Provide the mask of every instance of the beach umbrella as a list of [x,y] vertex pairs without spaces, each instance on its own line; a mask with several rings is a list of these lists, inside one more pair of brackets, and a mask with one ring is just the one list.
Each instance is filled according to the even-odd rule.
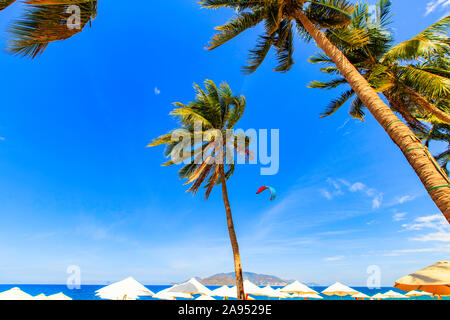
[[384,299],[388,298],[381,293],[379,293],[375,295],[371,298],[373,299],[382,300],[380,299]]
[[294,294],[294,296],[301,298],[304,298],[305,300],[312,299],[323,299],[323,297],[317,294],[306,294],[298,295]]
[[16,287],[14,288],[13,288],[4,292],[0,293],[0,300],[33,300],[33,297],[30,295],[22,291],[20,288]]
[[370,296],[366,295],[362,293],[359,293],[352,295],[352,298],[361,299],[370,299]]
[[175,285],[168,289],[167,290],[168,293],[173,292],[178,292],[185,293],[193,295],[199,295],[197,294],[210,296],[212,295],[212,291],[207,288],[197,280],[193,278],[188,281],[177,285]]
[[111,284],[96,291],[96,295],[103,299],[114,300],[137,300],[139,296],[152,296],[155,294],[149,290],[144,286],[133,278],[129,277],[121,281]]
[[280,289],[281,292],[291,293],[300,294],[318,294],[318,292],[301,283],[298,281],[294,281],[294,282]]
[[405,296],[410,297],[428,296],[432,296],[433,294],[421,291],[419,291],[413,290],[415,291],[411,291],[405,294]]
[[160,291],[152,297],[154,298],[162,300],[176,300],[176,298],[191,299],[193,299],[193,296],[190,294],[178,292],[169,292],[167,291],[171,288],[168,288],[161,291]]
[[435,264],[413,273],[396,281],[394,287],[404,291],[419,290],[438,295],[450,295],[450,261],[442,261]]
[[201,296],[194,300],[215,300],[214,298],[210,296],[203,295]]
[[40,294],[38,295],[33,297],[33,300],[49,300],[49,298],[44,294]]
[[387,292],[382,295],[386,297],[386,298],[397,299],[403,299],[408,298],[408,297],[404,295],[399,293],[392,290],[391,290]]
[[227,286],[223,286],[214,290],[213,289],[211,296],[216,296],[226,298],[224,299],[231,298],[236,298],[237,300],[237,290],[236,292],[235,288],[231,288]]
[[67,296],[61,292],[53,295],[48,296],[47,299],[50,300],[61,300],[59,301],[66,300],[71,300],[73,299]]
[[276,289],[274,290],[279,294],[279,298],[282,299],[292,298],[294,297],[289,294],[290,293],[281,292],[281,288]]
[[[244,284],[244,291],[247,297],[246,296],[246,300],[250,300],[249,297],[250,294],[254,295],[263,296],[264,296],[264,293],[261,288],[257,286],[248,280],[245,280],[243,284]],[[237,290],[236,286],[235,286],[230,289],[233,290],[236,292],[237,292]]]
[[328,296],[334,296],[334,295],[343,297],[344,296],[351,296],[359,293],[359,292],[341,283],[337,282],[336,283],[332,285],[323,291],[322,290],[322,294],[324,294]]
[[244,286],[244,291],[246,295],[253,294],[251,295],[255,295],[264,296],[264,293],[262,289],[254,284],[250,281],[249,280],[245,280],[243,284]]
[[278,291],[274,290],[272,287],[268,286],[261,288],[261,292],[263,292],[264,296],[269,297],[281,298],[285,295],[283,294],[282,294]]

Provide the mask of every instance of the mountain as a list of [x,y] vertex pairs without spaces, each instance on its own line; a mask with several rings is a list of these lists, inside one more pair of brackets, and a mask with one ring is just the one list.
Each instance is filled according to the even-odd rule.
[[[284,286],[294,281],[292,280],[284,280],[272,275],[267,275],[248,272],[244,272],[243,275],[244,280],[249,280],[256,285],[261,286],[271,285],[269,286]],[[198,279],[203,285],[212,286],[221,286],[225,285],[230,286],[235,286],[235,275],[234,271],[229,273],[222,273],[214,275],[209,277]]]

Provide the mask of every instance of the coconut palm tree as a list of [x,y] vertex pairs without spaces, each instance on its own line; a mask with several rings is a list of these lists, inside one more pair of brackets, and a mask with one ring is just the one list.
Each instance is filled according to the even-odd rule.
[[[13,37],[9,40],[7,49],[10,53],[26,57],[34,58],[42,53],[52,41],[65,40],[82,31],[87,23],[96,17],[97,7],[97,0],[28,0],[25,9],[25,13],[23,17],[13,23],[9,30],[9,34]],[[68,9],[72,5],[77,5],[80,11],[80,27],[72,28],[68,26],[68,20],[74,14]]]
[[[192,184],[188,191],[195,194],[203,184],[206,188],[205,199],[209,198],[214,186],[221,184],[223,200],[225,206],[229,235],[233,252],[236,278],[237,295],[240,300],[245,299],[241,263],[238,243],[235,231],[228,194],[226,181],[231,177],[235,169],[234,160],[228,155],[240,154],[249,160],[250,155],[249,148],[250,140],[248,136],[237,134],[230,135],[229,131],[235,126],[244,113],[246,102],[244,97],[234,95],[226,83],[221,84],[219,88],[211,80],[205,82],[206,91],[195,84],[196,99],[187,105],[180,103],[175,103],[176,108],[170,113],[181,123],[179,128],[154,140],[148,147],[166,145],[165,155],[172,158],[164,166],[186,163],[179,171],[180,178],[188,180],[186,184]],[[180,141],[180,133],[183,137]]]
[[[439,36],[450,23],[450,17],[444,18],[411,39],[391,48],[392,37],[388,27],[390,23],[389,14],[390,1],[380,1],[377,5],[377,13],[375,17],[370,16],[367,4],[359,4],[352,17],[352,23],[346,28],[361,29],[363,35],[369,39],[365,45],[357,46],[364,41],[354,38],[342,40],[346,35],[340,36],[338,32],[327,34],[332,42],[344,52],[348,59],[363,75],[377,92],[382,93],[389,102],[392,109],[401,115],[408,125],[420,139],[426,141],[425,146],[429,147],[429,141],[435,137],[439,140],[443,140],[447,136],[438,130],[446,128],[450,121],[450,110],[448,100],[450,89],[447,54],[449,47],[447,38]],[[363,120],[365,115],[364,105],[351,89],[344,91],[337,99],[333,99],[321,117],[330,116],[340,109],[347,101],[353,98],[350,110],[350,116]],[[329,66],[321,69],[325,73],[336,75],[332,80],[326,82],[318,81],[312,81],[308,87],[323,89],[333,89],[348,83],[342,77],[332,61],[325,55],[319,53],[309,60],[313,63],[323,63]],[[447,175],[445,156],[445,152],[437,156],[438,163],[442,165]],[[403,60],[414,62],[406,65],[402,65]],[[433,124],[431,129],[422,122],[427,122]],[[417,61],[419,57],[427,60],[423,62]],[[384,20],[380,14],[384,12]]]
[[[430,115],[429,119],[435,122],[450,123],[450,108],[446,105],[437,106],[435,102],[448,96],[450,92],[450,80],[447,66],[429,65],[429,62],[418,62],[417,58],[421,57],[430,61],[432,55],[443,60],[450,47],[445,38],[441,37],[440,33],[450,26],[450,17],[445,18],[425,30],[415,37],[392,48],[392,37],[388,27],[390,20],[377,14],[375,19],[369,14],[368,7],[364,5],[358,5],[348,28],[360,30],[362,36],[369,38],[365,44],[358,46],[363,41],[354,37],[343,41],[346,31],[340,31],[345,34],[341,37],[338,31],[327,34],[332,42],[346,55],[349,60],[361,73],[376,91],[383,94],[390,104],[391,108],[402,116],[408,125],[412,128],[420,127],[421,123],[412,114]],[[321,63],[329,65],[321,71],[338,76],[327,82],[317,81],[310,82],[309,88],[331,89],[347,84],[346,79],[342,77],[332,61],[325,55],[319,53],[309,60],[313,63]],[[356,94],[351,88],[342,93],[337,99],[333,100],[321,116],[325,117],[333,114]],[[362,120],[365,114],[363,105],[359,97],[355,97],[352,102],[350,113],[354,118],[358,118]],[[390,1],[380,1],[377,5],[378,13],[384,12],[384,16],[389,16]],[[409,61],[408,65],[403,65],[402,61]],[[425,116],[420,116],[423,121]]]
[[[335,31],[340,30],[351,22],[351,16],[355,9],[351,3],[345,0],[203,0],[199,2],[203,7],[211,9],[228,8],[235,10],[237,16],[224,25],[215,28],[219,31],[211,40],[208,49],[214,49],[234,38],[246,30],[263,23],[265,32],[260,36],[255,49],[250,52],[249,64],[243,70],[248,73],[254,72],[261,64],[273,46],[279,62],[275,71],[287,72],[294,63],[293,55],[294,49],[294,33],[292,29],[296,27],[299,34],[306,40],[314,39],[316,43],[335,64],[338,70],[350,85],[352,89],[394,142],[401,150],[427,190],[433,200],[450,223],[450,180],[437,164],[408,126],[400,120],[359,72],[346,57],[329,39],[321,30]],[[357,35],[358,30],[347,29],[347,38]]]

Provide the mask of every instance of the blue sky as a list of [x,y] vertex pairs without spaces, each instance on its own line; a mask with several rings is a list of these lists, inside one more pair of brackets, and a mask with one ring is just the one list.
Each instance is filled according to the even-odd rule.
[[[2,103],[0,110],[0,283],[66,283],[66,267],[73,265],[81,266],[83,283],[102,283],[121,279],[130,275],[147,284],[162,284],[234,270],[220,190],[215,190],[206,203],[201,195],[192,198],[177,176],[177,168],[160,167],[164,160],[161,148],[146,149],[147,142],[176,126],[168,114],[174,101],[189,102],[193,97],[192,83],[209,79],[228,82],[233,91],[247,96],[247,110],[238,127],[244,128],[280,129],[280,172],[274,176],[260,176],[258,166],[240,166],[229,184],[229,194],[240,244],[244,270],[327,285],[337,280],[352,285],[365,285],[369,265],[381,267],[383,285],[391,286],[398,277],[450,257],[450,229],[400,152],[370,114],[364,123],[350,119],[345,107],[331,118],[319,119],[321,110],[339,91],[324,92],[306,88],[308,81],[324,77],[306,59],[318,50],[313,44],[297,43],[294,69],[286,74],[272,73],[273,64],[270,58],[253,76],[242,76],[240,69],[256,36],[252,31],[211,53],[203,49],[213,32],[213,27],[225,21],[232,12],[200,10],[195,1],[155,2],[150,7],[146,1],[138,0],[131,6],[119,6],[109,1],[100,1],[97,19],[83,32],[66,41],[51,44],[43,55],[32,61],[0,52]],[[414,35],[448,13],[450,1],[394,0],[395,22],[393,26],[398,42]],[[0,14],[0,47],[5,47],[7,25],[22,12],[17,3]],[[275,203],[254,194],[261,185],[272,185],[279,192]]]

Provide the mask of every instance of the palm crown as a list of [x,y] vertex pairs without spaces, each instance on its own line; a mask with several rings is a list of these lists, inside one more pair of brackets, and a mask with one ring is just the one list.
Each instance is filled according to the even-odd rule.
[[[450,17],[445,18],[425,30],[413,38],[394,47],[390,47],[393,41],[389,28],[391,0],[380,0],[377,5],[377,15],[373,17],[369,14],[367,5],[358,5],[352,17],[352,22],[348,27],[334,30],[327,33],[328,37],[347,57],[350,61],[363,75],[376,91],[384,94],[388,99],[393,110],[399,112],[411,128],[420,128],[421,124],[418,119],[426,117],[431,121],[438,122],[448,122],[449,117],[444,114],[449,111],[445,104],[440,103],[450,92],[449,70],[437,65],[430,66],[429,62],[419,62],[418,58],[429,60],[438,56],[444,59],[449,49],[448,38],[443,36],[450,23]],[[322,116],[328,116],[334,113],[356,94],[350,89],[345,91],[336,99],[331,102]],[[333,62],[325,54],[318,54],[309,60],[313,63],[322,63],[329,66],[320,70],[333,75],[341,75]],[[309,86],[313,88],[332,89],[348,83],[344,77],[337,77],[327,82],[313,81]],[[356,96],[351,105],[350,114],[356,118],[363,119],[365,114],[363,102]]]
[[[183,142],[173,138],[173,134],[178,130],[182,129],[189,133],[192,141],[199,138],[202,142],[198,145],[192,144],[190,152],[177,156],[178,161],[170,160],[163,165],[167,166],[187,162],[179,171],[180,178],[188,180],[186,184],[193,183],[189,191],[195,194],[204,183],[207,191],[204,197],[208,198],[215,185],[221,183],[221,172],[223,168],[224,180],[229,179],[234,172],[235,166],[233,161],[223,161],[226,154],[242,153],[248,160],[249,154],[248,148],[250,143],[249,137],[234,133],[232,141],[226,141],[228,130],[233,129],[244,113],[246,102],[244,97],[234,95],[227,84],[223,83],[218,87],[210,80],[205,80],[205,90],[195,84],[196,99],[187,105],[178,102],[173,104],[177,107],[170,113],[181,123],[179,128],[154,140],[149,146],[150,147],[166,144],[165,155],[172,158],[175,152],[179,152],[176,147]],[[211,137],[210,132],[218,131],[223,139],[220,144],[216,143],[217,136]],[[244,139],[245,146],[240,146],[234,138]],[[210,161],[214,157],[221,157],[220,161]],[[202,123],[201,132],[196,125]]]
[[[9,32],[12,36],[8,44],[8,49],[11,53],[33,58],[41,54],[51,42],[59,40],[65,40],[82,31],[86,24],[96,17],[97,7],[97,0],[28,0],[24,16],[20,19],[12,24]],[[80,10],[80,28],[69,28],[67,24],[69,17],[73,14],[66,11],[70,5],[77,5]]]
[[278,63],[274,71],[286,72],[290,70],[294,63],[293,55],[294,49],[294,28],[305,40],[310,41],[310,36],[298,19],[299,12],[305,15],[317,26],[323,28],[336,28],[349,24],[354,7],[347,0],[204,0],[199,3],[206,8],[216,9],[224,7],[233,9],[237,12],[237,16],[222,26],[216,28],[219,32],[211,39],[208,49],[213,49],[227,42],[246,30],[254,27],[261,23],[264,25],[265,33],[260,35],[255,49],[251,50],[248,63],[243,69],[245,73],[252,73],[261,65],[271,48],[275,47]]

